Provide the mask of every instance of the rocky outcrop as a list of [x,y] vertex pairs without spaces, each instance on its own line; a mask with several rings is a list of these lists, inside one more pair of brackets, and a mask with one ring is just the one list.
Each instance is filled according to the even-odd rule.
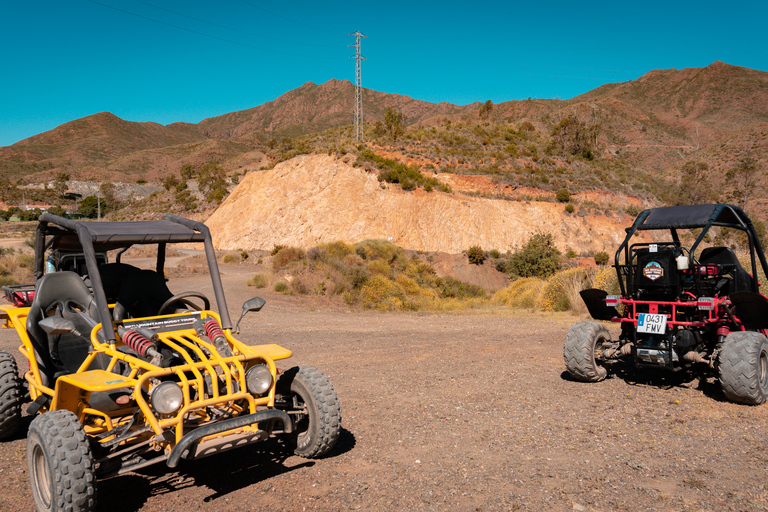
[[212,231],[216,248],[223,250],[268,250],[279,244],[306,248],[337,240],[355,242],[367,239],[386,239],[406,249],[460,253],[475,244],[487,249],[512,250],[525,244],[532,234],[539,231],[551,233],[557,246],[564,251],[571,249],[579,253],[606,250],[611,253],[623,238],[623,228],[632,223],[629,217],[607,216],[599,212],[577,208],[574,214],[566,213],[562,204],[544,202],[506,201],[424,190],[402,191],[399,186],[379,182],[376,175],[327,155],[304,155],[279,164],[270,170],[249,173],[206,223]]

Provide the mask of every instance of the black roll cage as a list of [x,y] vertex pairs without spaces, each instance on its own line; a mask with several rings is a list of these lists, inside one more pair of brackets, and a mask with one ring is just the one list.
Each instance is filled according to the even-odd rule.
[[[168,243],[203,243],[216,301],[223,329],[231,330],[232,326],[209,230],[205,224],[170,214],[163,215],[162,220],[126,222],[80,221],[68,219],[48,213],[43,213],[39,218],[35,239],[34,277],[36,281],[44,275],[45,251],[48,246],[64,250],[83,252],[98,311],[99,319],[103,326],[112,325],[112,318],[100,274],[96,253],[119,249],[118,262],[120,254],[135,244],[156,244],[158,248],[156,266],[157,273],[164,277],[164,270],[166,247]],[[116,339],[114,328],[110,329],[102,328],[106,342],[113,344]]]
[[[696,263],[694,254],[710,229],[714,226],[731,228],[746,232],[748,238],[751,264],[751,272],[754,277],[752,285],[754,293],[759,293],[757,278],[757,260],[759,260],[765,275],[768,276],[768,263],[753,224],[747,215],[737,206],[723,203],[712,204],[676,206],[647,209],[641,212],[630,227],[626,229],[627,235],[615,254],[615,265],[622,296],[627,297],[627,288],[624,281],[625,277],[629,281],[631,274],[630,248],[629,241],[638,231],[653,230],[669,230],[674,244],[681,247],[677,229],[703,229],[688,251],[689,268],[693,269]],[[697,289],[701,290],[700,277],[699,272],[694,272]],[[624,266],[620,263],[622,253],[624,257]],[[623,267],[627,267],[627,273],[622,274]]]

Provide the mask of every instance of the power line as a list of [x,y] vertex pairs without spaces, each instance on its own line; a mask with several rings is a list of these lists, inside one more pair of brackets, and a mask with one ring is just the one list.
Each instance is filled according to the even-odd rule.
[[91,3],[99,5],[116,11],[160,24],[205,37],[257,50],[295,57],[315,59],[322,59],[326,57],[303,55],[264,48],[220,37],[180,26],[162,21],[146,16],[119,8],[93,0],[85,0]]
[[337,48],[337,46],[331,45],[323,45],[283,40],[251,32],[241,30],[236,28],[218,24],[207,20],[205,20],[181,13],[147,2],[140,0],[134,0],[135,2],[182,17],[223,29],[229,30],[254,37],[270,40],[281,43],[288,44],[294,44],[298,45],[322,48]]
[[245,4],[274,16],[282,19],[317,31],[329,33],[333,34],[337,34],[336,32],[306,24],[286,17],[263,8],[263,7],[254,4],[245,0],[240,0]]
[[361,54],[361,38],[367,37],[358,30],[356,33],[347,35],[354,36],[356,41],[354,45],[348,45],[356,48],[356,55],[349,58],[356,58],[355,91],[355,101],[354,124],[355,140],[359,142],[363,140],[363,115],[362,102],[361,79],[361,60],[366,60]]

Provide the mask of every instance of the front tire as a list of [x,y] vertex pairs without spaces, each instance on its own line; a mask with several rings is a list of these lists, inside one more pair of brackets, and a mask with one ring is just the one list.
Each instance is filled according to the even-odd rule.
[[27,440],[27,461],[33,497],[38,511],[53,512],[86,512],[95,510],[96,482],[93,459],[89,443],[82,425],[72,411],[56,410],[37,416],[30,425]]
[[595,353],[603,344],[611,341],[610,333],[603,324],[593,321],[582,321],[573,325],[567,334],[564,347],[564,362],[569,373],[577,380],[585,382],[599,382],[606,378],[608,369],[598,364],[595,358]]
[[18,372],[16,362],[12,355],[4,351],[0,351],[0,441],[11,437],[17,433],[21,424],[21,406],[23,401],[22,386],[22,382]]
[[341,416],[338,398],[329,380],[317,369],[310,367],[294,367],[282,373],[276,385],[276,407],[287,411],[294,422],[292,433],[287,435],[286,439],[296,455],[306,458],[318,458],[326,454],[335,444],[339,437],[341,425]]
[[719,380],[723,391],[728,400],[739,403],[750,405],[758,405],[764,403],[768,397],[768,339],[763,335],[757,332],[745,331],[731,332],[724,341],[719,358]]

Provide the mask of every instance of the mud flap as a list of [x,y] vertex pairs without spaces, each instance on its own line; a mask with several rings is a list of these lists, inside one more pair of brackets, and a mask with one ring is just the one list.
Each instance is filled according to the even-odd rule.
[[736,315],[747,329],[764,329],[768,328],[768,299],[761,294],[748,291],[742,291],[729,294],[728,296],[735,309]]
[[611,319],[619,316],[618,312],[615,307],[609,306],[606,305],[606,297],[608,294],[606,291],[597,289],[587,289],[580,292],[580,294],[592,318],[596,320],[611,320]]

